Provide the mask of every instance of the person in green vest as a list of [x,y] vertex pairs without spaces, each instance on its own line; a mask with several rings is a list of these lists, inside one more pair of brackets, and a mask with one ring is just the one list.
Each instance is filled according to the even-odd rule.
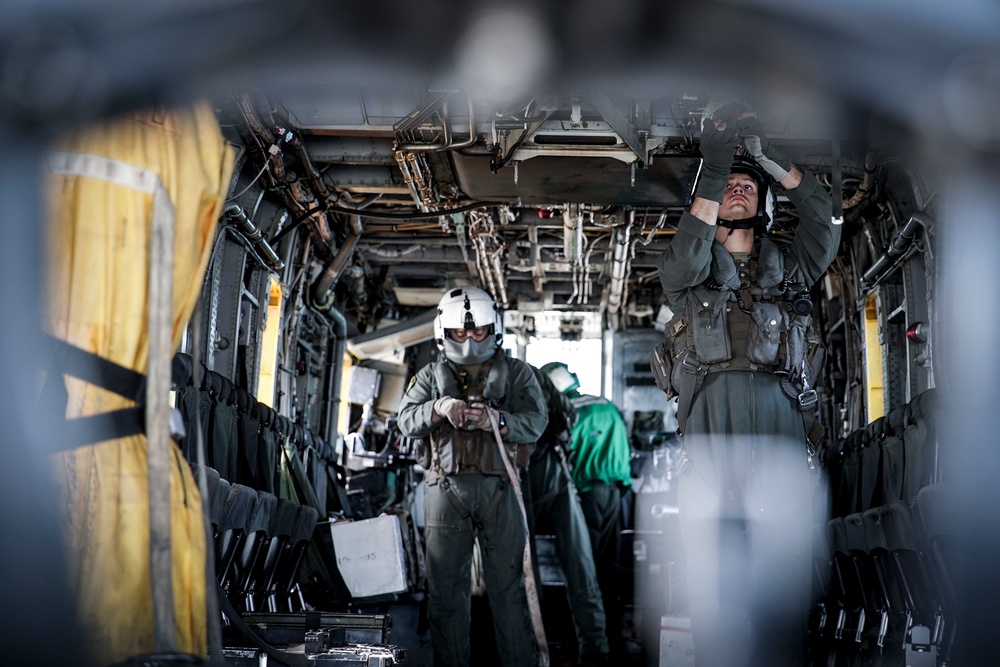
[[550,362],[541,368],[557,389],[568,396],[577,414],[577,419],[572,429],[570,447],[573,464],[573,480],[578,491],[591,542],[606,618],[606,630],[612,655],[622,656],[623,649],[622,626],[624,609],[621,597],[621,572],[623,568],[620,559],[622,521],[622,496],[631,486],[631,451],[626,424],[616,406],[605,398],[579,393],[579,378],[562,362]]
[[572,426],[576,421],[576,411],[569,397],[557,389],[545,373],[533,367],[548,408],[548,423],[530,460],[528,469],[531,528],[545,528],[553,532],[555,552],[565,577],[566,592],[575,627],[578,647],[578,667],[597,667],[610,664],[610,653],[606,630],[606,619],[591,544],[589,529],[573,480],[569,460]]

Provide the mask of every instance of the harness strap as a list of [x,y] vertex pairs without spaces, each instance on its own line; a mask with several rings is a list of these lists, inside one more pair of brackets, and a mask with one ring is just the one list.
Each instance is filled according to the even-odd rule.
[[[674,388],[678,393],[676,418],[678,422],[679,432],[683,434],[690,411],[694,395],[702,385],[707,373],[728,370],[720,364],[708,366],[685,364],[678,385]],[[815,390],[807,386],[803,387],[804,391],[800,391],[798,387],[787,378],[782,380],[781,385],[784,392],[796,401],[803,420],[804,429],[809,444],[814,447],[822,440],[825,431],[815,412],[817,397]],[[808,364],[812,377],[816,377],[819,369],[822,365],[823,350],[820,346]],[[691,355],[689,354],[682,359],[681,363]]]
[[575,487],[569,462],[563,445],[556,443],[548,446],[549,451],[547,451],[542,455],[554,457],[558,466],[559,475],[556,475],[554,488],[549,488],[544,494],[537,498],[532,497],[532,502],[540,505],[548,502],[569,490],[575,491]]
[[525,536],[525,545],[522,558],[522,565],[525,581],[525,590],[529,608],[531,624],[536,641],[540,667],[550,667],[550,658],[540,606],[540,599],[532,559],[531,544],[532,540],[531,533],[528,527],[528,517],[519,478],[511,462],[504,445],[499,426],[494,412],[487,410],[487,415],[489,419],[494,437],[510,481],[513,487],[522,518],[522,524]]
[[[787,395],[796,401],[802,418],[806,437],[811,449],[818,445],[826,432],[817,417],[815,409],[818,399],[816,392],[812,387],[822,366],[825,350],[821,345],[815,349],[813,356],[803,364],[802,391],[788,377],[781,382],[782,389]],[[810,384],[810,376],[814,382]]]
[[480,526],[484,526],[492,516],[500,501],[502,492],[507,488],[508,484],[505,480],[500,480],[488,506],[480,521]]
[[676,418],[678,422],[678,431],[683,433],[690,410],[694,395],[702,385],[709,368],[698,361],[693,351],[688,351],[678,360],[682,365],[682,372],[680,376],[680,381],[673,389],[678,393]]
[[449,478],[445,477],[439,483],[449,500],[469,527],[474,537],[478,536],[492,516],[501,499],[501,495],[508,485],[507,481],[501,479],[493,494],[486,510],[478,521],[474,520],[472,513],[464,505],[450,482]]

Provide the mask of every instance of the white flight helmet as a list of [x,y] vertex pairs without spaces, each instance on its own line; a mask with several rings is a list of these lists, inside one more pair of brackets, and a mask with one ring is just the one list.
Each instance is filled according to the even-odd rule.
[[[448,359],[460,364],[481,363],[493,355],[496,349],[502,346],[503,325],[501,312],[494,300],[486,291],[475,287],[458,287],[447,291],[439,303],[434,325],[434,336],[437,347],[444,352]],[[464,345],[459,345],[446,336],[446,329],[474,329],[483,326],[493,326],[493,336],[488,338],[478,345],[471,338],[466,340]],[[471,349],[458,349],[464,346]]]
[[549,377],[556,389],[563,393],[569,393],[578,390],[580,386],[579,380],[576,374],[569,371],[568,367],[565,363],[559,362],[550,362],[541,367],[541,371]]

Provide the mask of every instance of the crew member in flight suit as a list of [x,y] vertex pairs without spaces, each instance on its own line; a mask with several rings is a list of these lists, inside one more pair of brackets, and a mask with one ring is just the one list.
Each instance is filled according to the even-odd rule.
[[578,647],[579,667],[589,667],[609,664],[609,647],[606,635],[606,622],[587,523],[572,478],[567,452],[571,439],[571,429],[576,420],[576,411],[568,396],[557,389],[547,375],[539,369],[534,369],[548,408],[548,423],[528,466],[532,525],[550,526],[555,538],[555,551],[564,575],[568,601],[575,625]]
[[478,539],[483,561],[485,586],[493,618],[499,656],[504,667],[533,667],[535,640],[530,623],[521,561],[526,543],[525,525],[492,425],[497,423],[507,457],[516,470],[526,467],[532,448],[547,424],[547,410],[531,366],[507,356],[501,348],[503,328],[500,310],[487,292],[473,287],[450,289],[440,301],[434,327],[440,358],[417,371],[399,405],[398,426],[406,437],[429,440],[426,464],[425,532],[429,619],[435,666],[468,667],[470,651],[471,575],[473,540]]
[[[841,235],[840,220],[833,220],[831,196],[808,171],[802,171],[771,145],[754,112],[743,103],[721,100],[705,107],[701,139],[702,167],[691,208],[681,218],[676,235],[658,261],[661,283],[674,318],[666,326],[664,345],[654,350],[651,360],[661,388],[678,397],[678,420],[685,450],[679,481],[681,533],[685,548],[695,654],[699,667],[804,664],[810,569],[811,504],[816,482],[810,473],[808,436],[815,440],[816,366],[809,353],[811,330],[809,291],[835,258]],[[771,224],[771,179],[780,184],[800,216],[791,244],[784,249],[765,235]]]
[[623,606],[620,600],[621,589],[620,536],[622,528],[622,495],[631,485],[631,451],[626,424],[615,405],[603,397],[582,394],[578,391],[580,384],[578,378],[562,362],[551,362],[540,369],[548,375],[554,386],[569,398],[578,416],[571,432],[571,448],[573,463],[573,480],[578,490],[591,541],[606,619],[606,628],[611,654],[621,656],[624,649],[622,632]]

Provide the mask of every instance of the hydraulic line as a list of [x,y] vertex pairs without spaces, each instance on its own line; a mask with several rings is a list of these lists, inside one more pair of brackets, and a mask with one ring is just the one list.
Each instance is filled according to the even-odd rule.
[[490,268],[496,282],[497,288],[496,299],[499,305],[505,309],[508,305],[507,294],[503,279],[503,272],[500,257],[504,249],[503,244],[497,244],[497,248],[490,255]]
[[578,204],[568,204],[563,212],[563,251],[565,259],[572,264],[572,274],[574,287],[573,292],[567,300],[567,305],[582,300],[582,291],[580,287],[580,272],[583,256],[583,246],[584,242],[583,229],[583,212]]
[[411,196],[417,206],[422,212],[426,212],[427,207],[423,204],[410,166],[408,163],[405,152],[401,151],[395,151],[394,155],[403,177],[404,182],[410,190]]
[[848,210],[858,205],[867,197],[871,190],[874,178],[876,153],[873,151],[868,151],[865,158],[864,165],[864,176],[862,181],[855,193],[851,198],[843,201],[842,210]]
[[914,215],[896,232],[885,251],[863,275],[863,282],[870,284],[874,282],[892,265],[905,254],[914,240],[920,228],[926,226],[927,222],[924,218],[918,215]]
[[634,222],[634,211],[629,211],[626,224],[618,227],[615,232],[616,238],[612,262],[611,279],[608,301],[608,309],[610,313],[618,313],[621,308],[626,279],[629,242],[631,228]]
[[[583,297],[581,303],[588,304],[592,293],[593,281],[590,275],[590,269],[591,257],[597,245],[596,239],[590,243],[585,253],[582,267]],[[586,237],[584,239],[586,243]]]
[[475,237],[476,256],[478,272],[482,281],[492,296],[496,297],[497,292],[494,279],[488,265],[485,235]]
[[344,242],[337,251],[333,259],[324,269],[323,273],[317,278],[313,290],[314,298],[320,299],[335,286],[344,268],[347,264],[354,251],[358,241],[362,235],[363,229],[359,215],[353,215],[350,219],[348,236]]
[[284,263],[261,233],[260,229],[246,214],[238,204],[232,203],[225,207],[224,214],[239,225],[243,234],[271,269],[280,274],[284,267]]
[[[457,142],[453,141],[453,133],[451,125],[451,120],[448,110],[447,100],[440,96],[432,98],[432,102],[439,102],[440,114],[442,121],[442,141],[438,143],[414,143],[400,144],[396,147],[398,151],[417,152],[426,152],[450,150],[455,150],[468,147],[477,141],[476,125],[472,95],[467,94],[469,135],[465,140]],[[433,110],[427,112],[428,105],[424,105],[407,117],[404,122],[395,128],[398,134],[404,131],[409,132],[416,128],[421,122],[430,116]]]
[[346,319],[332,304],[332,298],[326,304],[317,304],[313,307],[306,306],[322,320],[330,320],[326,324],[331,327],[332,345],[327,363],[329,367],[327,394],[330,398],[326,402],[326,421],[325,438],[328,443],[337,443],[338,425],[340,406],[340,395],[343,361],[347,338],[347,330]]
[[582,260],[583,244],[583,212],[578,204],[568,204],[563,213],[564,237],[564,255],[567,261],[578,263]]
[[533,225],[528,228],[528,235],[531,248],[531,271],[533,279],[533,283],[535,291],[541,293],[543,290],[543,283],[545,278],[545,274],[541,264],[541,250],[538,238],[538,227]]
[[369,246],[365,247],[363,251],[378,257],[390,259],[394,259],[425,250],[426,246],[418,244],[412,244],[406,247],[395,250],[385,250],[379,247]]

